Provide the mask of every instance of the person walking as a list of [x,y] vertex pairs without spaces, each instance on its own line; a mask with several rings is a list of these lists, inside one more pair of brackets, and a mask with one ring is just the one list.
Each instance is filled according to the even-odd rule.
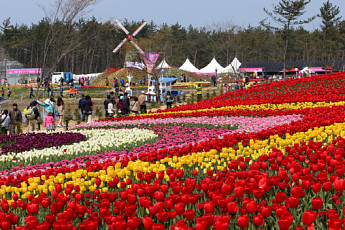
[[128,93],[126,92],[125,91],[123,99],[125,106],[125,116],[129,115],[130,111],[130,100],[128,96]]
[[8,88],[7,92],[7,96],[9,100],[10,99],[11,93],[12,93],[10,89],[11,88]]
[[109,116],[109,112],[107,111],[109,111],[108,104],[110,103],[111,99],[110,93],[109,96],[108,94],[106,100],[104,100],[105,117],[107,118]]
[[202,99],[202,89],[201,84],[198,84],[197,89],[196,87],[197,91],[197,102],[201,101]]
[[118,80],[117,76],[114,80],[114,87],[115,89],[119,87]]
[[108,78],[106,78],[105,83],[106,86],[109,86],[109,82]]
[[167,91],[166,95],[164,97],[166,100],[167,110],[169,107],[170,109],[173,103],[173,97],[170,92],[171,91]]
[[90,96],[88,94],[85,98],[84,105],[85,114],[87,117],[87,123],[92,123],[92,115],[93,107],[93,103]]
[[9,113],[10,118],[9,129],[9,133],[12,134],[18,133],[19,130],[17,129],[20,127],[20,123],[22,123],[22,115],[20,110],[18,110],[17,105],[16,103],[13,104],[13,108]]
[[140,104],[137,97],[134,97],[134,99],[131,103],[131,111],[136,115],[137,115],[139,110],[140,110]]
[[4,98],[5,92],[3,86],[1,92],[3,98]]
[[120,82],[122,87],[126,86],[124,84],[124,79],[122,78],[121,77]]
[[3,131],[3,134],[7,134],[9,127],[10,120],[10,116],[8,115],[8,111],[7,109],[3,111],[1,118],[1,127]]
[[114,117],[115,111],[116,113],[115,100],[110,100],[110,101],[107,106],[108,106],[107,109],[108,117],[110,117],[110,118]]
[[84,105],[85,100],[85,96],[86,95],[82,94],[82,98],[79,100],[78,107],[80,109],[82,116],[82,121],[85,122],[85,103]]
[[49,85],[48,84],[47,91],[47,97],[50,98],[51,96],[51,89]]
[[138,99],[140,106],[140,112],[141,114],[146,113],[147,113],[146,104],[146,95],[144,93],[146,92],[142,91],[141,94],[142,95],[139,95]]
[[24,110],[24,113],[28,121],[28,127],[27,132],[34,132],[36,130],[36,126],[40,115],[38,108],[36,107],[38,104],[38,102],[33,100],[27,108],[26,113],[26,115]]
[[31,84],[30,87],[30,96],[29,96],[31,100],[31,97],[34,97],[33,92],[33,88]]
[[57,103],[57,107],[56,112],[57,110],[57,114],[59,117],[59,122],[57,126],[60,128],[64,127],[63,126],[63,119],[65,107],[63,99],[60,97],[58,97]]
[[60,92],[60,96],[63,97],[63,87],[61,85],[59,90]]
[[51,111],[47,111],[47,115],[44,120],[44,126],[45,126],[47,131],[54,131],[55,129],[55,120],[53,116],[52,115]]
[[117,110],[121,111],[121,115],[125,115],[126,113],[125,105],[124,100],[124,96],[120,96],[119,100],[116,105],[117,109]]

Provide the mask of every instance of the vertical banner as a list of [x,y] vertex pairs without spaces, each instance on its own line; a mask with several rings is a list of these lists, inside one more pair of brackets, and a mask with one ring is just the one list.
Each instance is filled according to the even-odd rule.
[[159,56],[159,54],[151,53],[143,53],[143,58],[147,68],[147,70],[150,74]]

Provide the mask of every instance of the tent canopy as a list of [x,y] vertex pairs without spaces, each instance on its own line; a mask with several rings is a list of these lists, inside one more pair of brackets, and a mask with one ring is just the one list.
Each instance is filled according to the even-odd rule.
[[235,73],[238,72],[240,65],[241,67],[241,62],[239,61],[237,57],[235,57],[231,63],[226,67],[224,68],[229,72]]
[[165,58],[164,57],[162,61],[157,67],[157,69],[166,69],[171,68],[167,63]]
[[217,73],[226,73],[228,72],[226,68],[222,67],[216,60],[215,57],[214,57],[209,64],[205,67],[199,70],[198,73],[205,74],[213,75]]
[[179,69],[182,70],[189,72],[197,72],[200,70],[196,68],[190,61],[188,57],[187,57],[186,61],[184,63]]

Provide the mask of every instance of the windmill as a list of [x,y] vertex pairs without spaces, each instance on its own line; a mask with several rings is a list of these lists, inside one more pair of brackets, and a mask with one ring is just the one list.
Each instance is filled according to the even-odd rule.
[[113,53],[115,53],[128,41],[136,48],[141,55],[144,55],[144,52],[134,40],[133,42],[133,39],[143,28],[147,23],[145,20],[131,35],[129,32],[121,23],[120,21],[116,20],[115,22],[120,29],[127,35],[127,37],[123,39],[121,43],[113,50]]
[[[122,42],[112,51],[115,53],[128,41],[136,48],[143,58],[146,65],[147,70],[148,74],[148,85],[150,85],[151,79],[151,72],[154,68],[154,65],[157,60],[159,56],[159,54],[155,53],[145,53],[133,39],[143,28],[147,23],[145,20],[131,35],[129,32],[117,19],[115,22],[118,27],[128,36],[122,40]],[[159,85],[158,80],[157,78],[157,86]],[[159,92],[157,88],[157,96]]]

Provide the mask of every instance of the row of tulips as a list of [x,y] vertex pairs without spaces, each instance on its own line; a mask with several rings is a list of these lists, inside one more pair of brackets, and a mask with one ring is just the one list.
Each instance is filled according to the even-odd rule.
[[[79,156],[86,156],[116,149],[116,150],[131,149],[136,146],[140,146],[146,143],[153,143],[158,139],[158,135],[154,134],[152,131],[143,129],[120,129],[116,130],[106,129],[100,129],[96,130],[89,130],[79,131],[81,136],[86,137],[86,140],[70,144],[54,145],[50,147],[42,149],[33,149],[21,152],[12,152],[0,156],[0,168],[10,170],[17,166],[22,166],[35,165],[50,162],[58,162],[64,160],[71,160]],[[73,132],[70,141],[76,140],[78,139],[73,139]]]
[[80,133],[64,132],[56,132],[54,133],[33,133],[17,134],[1,135],[0,138],[1,154],[14,153],[18,153],[26,151],[33,149],[42,149],[52,147],[58,147],[62,145],[66,145],[86,140],[86,136]]
[[[80,167],[86,166],[85,165],[88,160],[92,163],[96,161],[102,163],[108,160],[113,161],[118,161],[128,157],[129,155],[134,160],[140,152],[158,150],[165,148],[171,148],[186,145],[186,143],[193,143],[202,140],[207,140],[210,138],[220,137],[233,132],[232,130],[220,129],[211,129],[209,130],[204,128],[186,127],[172,126],[164,127],[160,126],[150,127],[143,126],[138,128],[153,131],[160,139],[153,143],[147,141],[142,145],[138,145],[130,149],[128,148],[122,150],[118,148],[115,149],[109,148],[111,151],[102,152],[98,151],[95,153],[91,152],[92,155],[88,155],[84,156],[80,155],[70,160],[66,159],[56,162],[50,162],[33,165],[29,165],[26,167],[14,167],[10,170],[4,170],[0,172],[1,178],[5,178],[9,175],[27,175],[31,172],[38,170],[44,171],[52,168],[56,169],[61,167],[77,165]],[[96,132],[99,130],[95,130],[92,132]]]
[[290,123],[293,121],[297,121],[302,119],[302,115],[288,115],[284,116],[262,117],[228,117],[224,116],[206,117],[169,118],[159,118],[155,119],[151,118],[147,118],[138,120],[107,121],[102,121],[91,123],[80,124],[72,128],[75,129],[102,128],[119,127],[135,127],[141,125],[180,125],[187,124],[194,128],[196,124],[197,125],[208,126],[221,127],[225,127],[229,129],[235,129],[236,127],[236,132],[256,132],[272,127]]

